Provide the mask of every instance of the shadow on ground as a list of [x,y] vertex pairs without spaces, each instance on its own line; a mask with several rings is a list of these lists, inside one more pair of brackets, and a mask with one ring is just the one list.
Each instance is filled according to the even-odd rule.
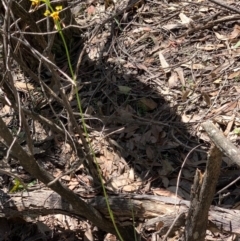
[[[90,119],[86,118],[88,125],[102,134],[101,138],[93,139],[93,145],[100,147],[95,150],[104,176],[115,191],[156,194],[161,195],[174,195],[177,184],[177,177],[184,160],[186,159],[179,185],[178,195],[185,199],[189,200],[190,191],[196,166],[204,171],[207,147],[202,144],[194,134],[193,125],[181,122],[182,116],[178,114],[179,105],[173,103],[160,93],[159,88],[165,88],[167,84],[167,76],[159,70],[160,75],[156,78],[148,78],[148,74],[141,66],[141,60],[125,55],[123,57],[118,43],[113,39],[117,39],[117,27],[113,22],[112,33],[107,39],[97,61],[90,61],[86,55],[79,72],[79,77],[83,86],[80,92],[83,103],[83,107]],[[98,48],[92,45],[89,49]],[[194,150],[197,145],[201,146]]]

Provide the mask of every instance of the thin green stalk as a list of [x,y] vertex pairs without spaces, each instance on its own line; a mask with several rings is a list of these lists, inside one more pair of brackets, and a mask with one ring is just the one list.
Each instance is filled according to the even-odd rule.
[[[131,206],[132,214],[133,224],[133,228],[135,224],[134,212],[133,207],[133,203]],[[134,231],[134,240],[137,241],[137,236],[135,228]]]
[[[105,186],[104,185],[103,179],[101,175],[100,167],[96,159],[95,153],[90,142],[90,139],[88,134],[82,109],[80,95],[79,97],[77,86],[75,85],[75,92],[77,100],[78,107],[80,114],[84,132],[86,136],[87,142],[92,155],[97,167],[98,174],[100,178],[101,182],[101,184],[107,207],[111,220],[118,236],[121,241],[124,241],[120,233],[116,224],[114,216],[112,211],[110,205],[108,197]],[[60,35],[63,42],[67,58],[68,64],[72,78],[74,82],[76,85],[76,77],[74,74],[71,62],[70,55],[68,49],[62,30],[60,23],[58,19],[54,19],[55,25],[56,23],[57,30]],[[51,6],[50,1],[48,0],[42,0],[49,8],[52,14],[53,13],[55,12]]]

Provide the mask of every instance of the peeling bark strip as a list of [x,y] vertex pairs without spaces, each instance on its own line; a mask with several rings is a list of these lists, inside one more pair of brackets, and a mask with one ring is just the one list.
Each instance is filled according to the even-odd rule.
[[223,135],[221,131],[214,126],[210,121],[208,121],[202,124],[202,125],[204,129],[207,133],[216,146],[222,151],[222,153],[228,157],[235,163],[239,166],[240,166],[240,150],[236,147]]
[[195,240],[200,241],[204,241],[205,239],[208,222],[208,214],[210,206],[214,196],[217,182],[219,177],[222,159],[222,154],[220,150],[214,145],[210,150],[207,163],[206,170],[203,175],[200,170],[197,170],[195,175],[194,182],[191,192],[191,204],[189,209],[188,216],[186,221],[185,234],[185,241],[190,241]]

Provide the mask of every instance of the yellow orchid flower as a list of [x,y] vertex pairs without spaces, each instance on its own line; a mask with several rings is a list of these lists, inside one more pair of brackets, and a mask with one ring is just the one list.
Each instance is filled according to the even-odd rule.
[[39,6],[41,1],[39,0],[29,0],[32,2],[32,6],[37,6],[35,7]]
[[44,12],[44,16],[48,16],[52,13],[48,10],[47,10]]
[[62,10],[62,6],[57,6],[54,8],[58,11],[61,11]]
[[53,21],[58,21],[60,19],[59,14],[59,13],[62,9],[62,6],[57,6],[55,7],[56,11],[51,12],[48,10],[45,11],[44,15],[46,16],[50,16],[55,20]]

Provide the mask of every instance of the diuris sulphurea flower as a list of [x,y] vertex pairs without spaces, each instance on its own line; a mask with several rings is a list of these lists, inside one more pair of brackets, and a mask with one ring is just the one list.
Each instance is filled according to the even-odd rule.
[[32,6],[37,6],[35,7],[39,6],[41,1],[39,0],[29,0],[32,2]]
[[45,11],[44,15],[46,16],[50,16],[55,20],[53,21],[58,21],[60,19],[59,14],[59,13],[62,9],[62,6],[57,6],[55,7],[56,11],[51,12],[48,10]]

